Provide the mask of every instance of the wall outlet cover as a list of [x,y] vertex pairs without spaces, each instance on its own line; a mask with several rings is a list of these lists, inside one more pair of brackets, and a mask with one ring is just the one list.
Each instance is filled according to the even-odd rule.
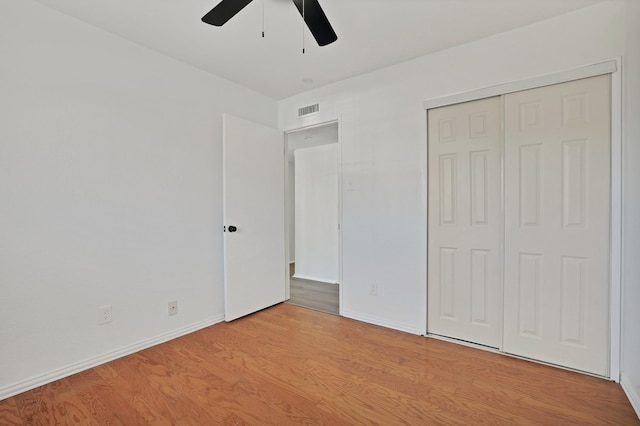
[[172,302],[168,302],[168,314],[169,316],[176,315],[178,312],[178,302],[176,301],[170,301]]
[[110,305],[106,305],[99,308],[98,309],[99,313],[98,320],[98,325],[102,325],[113,322],[112,321],[112,306]]

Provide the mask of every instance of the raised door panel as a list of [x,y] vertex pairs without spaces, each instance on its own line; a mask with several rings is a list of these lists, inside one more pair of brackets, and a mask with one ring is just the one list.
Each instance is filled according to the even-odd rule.
[[501,279],[502,257],[501,243],[503,223],[501,217],[501,98],[492,98],[483,100],[430,110],[428,115],[429,133],[428,298],[428,332],[498,348],[501,344],[502,324],[502,292]]
[[601,76],[505,95],[505,258],[504,351],[511,353],[604,376],[608,375],[609,273],[610,144],[609,76]]

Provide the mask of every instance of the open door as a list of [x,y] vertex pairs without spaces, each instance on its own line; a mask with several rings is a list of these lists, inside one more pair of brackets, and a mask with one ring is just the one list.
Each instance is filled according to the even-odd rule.
[[285,233],[284,134],[276,129],[226,114],[223,117],[223,150],[224,258],[225,300],[225,320],[230,321],[284,301],[286,284]]

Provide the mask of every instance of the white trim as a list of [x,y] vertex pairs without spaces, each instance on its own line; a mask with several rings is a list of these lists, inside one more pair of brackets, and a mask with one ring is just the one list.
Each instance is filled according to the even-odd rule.
[[563,71],[547,75],[540,76],[477,89],[425,100],[423,106],[425,110],[447,105],[471,101],[539,87],[605,74],[614,73],[619,69],[618,64],[618,59],[600,63]]
[[342,316],[343,296],[343,292],[344,286],[342,285],[343,281],[343,217],[343,171],[342,167],[343,159],[343,126],[344,120],[341,113],[340,117],[337,121],[338,125],[338,235],[339,239],[338,244],[338,284],[339,282],[338,295],[339,299],[338,304],[338,314]]
[[333,281],[329,281],[325,279],[311,276],[300,275],[298,274],[294,274],[291,278],[310,281],[318,282],[319,283],[330,284],[334,285],[339,283]]
[[[623,192],[622,165],[622,133],[623,129],[622,114],[623,93],[622,88],[622,59],[619,57],[608,61],[546,75],[473,90],[425,100],[424,105],[425,110],[448,105],[495,96],[501,96],[513,92],[606,74],[611,74],[611,202],[610,257],[610,329],[609,378],[616,382],[620,382],[621,355],[622,275],[622,196]],[[428,331],[427,317],[425,322]]]
[[[621,381],[621,353],[622,289],[622,229],[623,177],[622,169],[623,161],[622,152],[623,106],[622,76],[620,71],[616,71],[611,73],[611,164],[611,168],[610,255],[610,364],[609,378],[617,383]],[[615,62],[618,70],[623,70],[620,57]]]
[[[420,254],[424,262],[424,266],[421,272],[421,282],[428,283],[428,252],[429,230],[428,214],[429,208],[428,196],[429,192],[429,181],[428,170],[429,158],[428,149],[429,145],[428,126],[428,111],[425,111],[425,139],[426,143],[421,145],[421,156],[422,160],[421,171],[421,187],[420,217],[425,218],[424,238],[420,242]],[[423,299],[424,301],[420,314],[423,319],[421,327],[420,335],[427,335],[428,331],[428,306],[429,302],[428,289],[428,285],[424,287]]]
[[640,420],[640,395],[633,386],[631,382],[623,375],[620,381],[621,386],[626,395],[635,411]]
[[291,133],[294,133],[324,126],[337,123],[339,126],[340,120],[338,119],[332,119],[334,120],[323,121],[325,122],[316,123],[300,127],[292,128],[294,129],[286,130],[284,131],[285,135],[287,135]]
[[11,385],[0,388],[0,401],[35,388],[89,369],[137,352],[142,350],[168,341],[191,333],[224,321],[224,315],[221,314],[196,323],[155,336],[102,354],[46,373]]
[[287,132],[283,132],[283,145],[284,167],[284,181],[285,219],[285,262],[287,262],[285,277],[285,301],[290,300],[290,280],[291,276],[290,271],[291,264],[295,264],[295,258],[291,262],[290,241],[291,236],[290,233],[290,225],[291,221],[290,212],[290,206],[291,202],[290,197],[290,181],[291,177],[289,171],[289,154]]
[[412,325],[388,320],[380,317],[363,314],[356,313],[352,312],[342,311],[341,315],[348,318],[367,323],[380,326],[387,328],[409,333],[417,335],[423,335],[421,329]]

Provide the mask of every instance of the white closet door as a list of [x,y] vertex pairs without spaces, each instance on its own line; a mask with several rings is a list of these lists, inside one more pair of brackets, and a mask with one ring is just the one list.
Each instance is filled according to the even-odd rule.
[[609,76],[602,76],[505,95],[505,256],[504,351],[530,358],[606,376],[608,372],[609,284],[610,132],[610,115]]
[[497,348],[501,346],[502,326],[502,255],[501,243],[503,226],[501,208],[501,99],[497,97],[430,110],[428,114],[429,172],[428,255],[428,332],[473,342]]

